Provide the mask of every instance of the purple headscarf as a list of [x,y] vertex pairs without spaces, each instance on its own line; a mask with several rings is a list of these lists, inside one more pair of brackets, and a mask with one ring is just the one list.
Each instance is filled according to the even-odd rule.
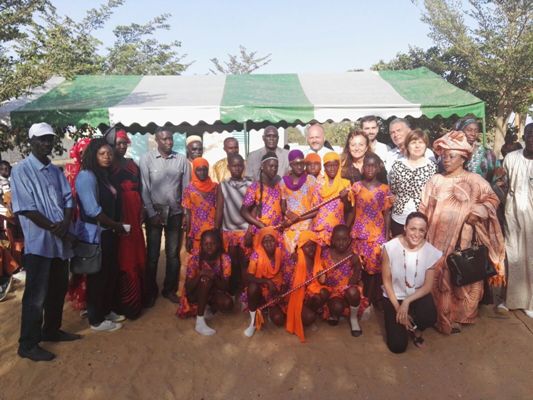
[[294,149],[289,152],[288,157],[289,163],[297,159],[304,159],[304,155],[302,151],[298,149]]

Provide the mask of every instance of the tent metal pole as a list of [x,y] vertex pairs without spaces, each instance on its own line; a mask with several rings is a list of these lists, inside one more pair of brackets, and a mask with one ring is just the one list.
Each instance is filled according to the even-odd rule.
[[245,149],[246,159],[249,153],[249,134],[246,121],[243,124],[244,133]]

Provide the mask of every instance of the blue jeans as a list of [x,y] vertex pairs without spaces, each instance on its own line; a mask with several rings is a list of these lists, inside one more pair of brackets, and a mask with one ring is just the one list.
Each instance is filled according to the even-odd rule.
[[182,214],[177,214],[169,216],[165,226],[160,226],[152,225],[148,222],[146,223],[147,243],[147,254],[148,258],[146,274],[148,292],[150,296],[157,296],[159,289],[157,283],[157,270],[160,253],[161,239],[164,230],[165,240],[166,268],[162,292],[167,293],[176,292],[178,287],[180,267],[179,248],[182,237]]
[[68,261],[57,258],[49,258],[31,254],[23,256],[23,265],[26,271],[26,282],[22,302],[21,331],[18,345],[25,350],[29,350],[37,345],[41,340],[43,335],[55,335],[61,327],[64,301],[68,286]]

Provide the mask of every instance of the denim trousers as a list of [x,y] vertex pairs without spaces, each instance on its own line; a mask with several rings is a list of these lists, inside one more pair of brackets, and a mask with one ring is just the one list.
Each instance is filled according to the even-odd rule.
[[159,289],[157,283],[157,270],[160,253],[161,239],[163,232],[165,236],[165,244],[166,266],[165,275],[162,292],[167,293],[176,292],[178,287],[180,268],[179,250],[182,237],[182,214],[178,214],[169,216],[164,226],[156,225],[151,225],[148,221],[146,225],[147,241],[147,253],[148,259],[146,273],[147,287],[149,292],[149,296],[157,296]]
[[49,258],[31,254],[23,255],[23,265],[26,271],[26,282],[22,302],[21,331],[18,345],[25,350],[29,350],[36,346],[41,340],[43,335],[55,335],[61,327],[64,301],[68,286],[68,261],[57,258]]

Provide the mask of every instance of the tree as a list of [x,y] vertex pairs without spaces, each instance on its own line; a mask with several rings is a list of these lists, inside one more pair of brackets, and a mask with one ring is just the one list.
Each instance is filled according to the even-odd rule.
[[244,46],[240,45],[239,48],[239,54],[235,55],[228,54],[229,61],[220,62],[218,58],[213,58],[209,60],[214,64],[214,69],[208,70],[213,74],[249,74],[270,63],[271,61],[271,53],[268,54],[262,57],[257,56],[257,51],[248,52]]
[[133,23],[129,25],[117,26],[113,31],[116,37],[114,46],[108,49],[108,55],[106,59],[104,69],[106,73],[113,74],[161,75],[180,75],[190,64],[182,64],[183,59],[188,55],[179,55],[177,49],[182,46],[180,41],[174,41],[168,44],[159,43],[153,36],[161,29],[166,30],[171,29],[167,21],[171,14],[163,14],[143,25]]
[[513,111],[520,113],[526,111],[533,99],[533,32],[533,0],[468,0],[469,8],[464,8],[461,2],[450,0],[423,0],[422,20],[429,25],[432,38],[442,52],[454,54],[465,62],[460,71],[464,76],[468,90],[487,102],[489,124],[495,126],[495,150],[499,153],[507,128],[506,123]]
[[305,137],[300,130],[296,127],[286,127],[285,131],[287,135],[287,142],[290,143],[296,143],[299,145],[305,145],[306,141]]

